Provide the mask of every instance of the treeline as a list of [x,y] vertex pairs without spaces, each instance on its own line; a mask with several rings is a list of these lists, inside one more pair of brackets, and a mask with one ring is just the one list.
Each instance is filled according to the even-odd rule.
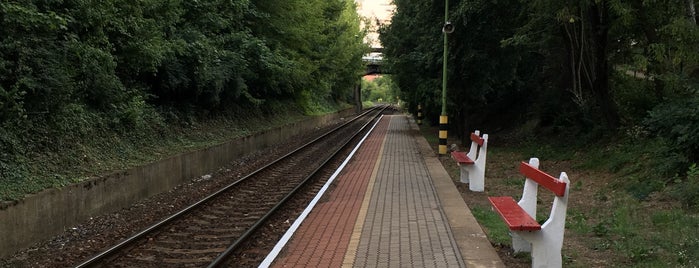
[[[536,133],[555,135],[572,142],[593,142],[601,137],[613,137],[636,141],[645,141],[658,151],[649,157],[662,157],[662,172],[671,177],[683,173],[699,160],[699,36],[695,0],[624,1],[618,0],[595,0],[573,1],[549,0],[522,1],[518,0],[490,1],[451,0],[449,4],[449,19],[455,26],[455,32],[448,36],[448,109],[450,135],[461,135],[476,128],[496,130],[527,122],[536,126]],[[394,78],[403,91],[401,98],[408,102],[413,111],[422,103],[428,121],[435,122],[441,111],[441,101],[444,1],[395,0],[397,9],[391,24],[382,28],[381,35],[386,60],[394,72]]]
[[248,0],[13,0],[0,2],[0,153],[0,181],[22,180],[33,157],[48,152],[55,154],[82,146],[80,139],[107,132],[128,135],[155,128],[165,132],[168,124],[177,124],[192,118],[207,118],[219,116],[237,116],[235,112],[250,109],[267,111],[270,103],[290,103],[306,113],[322,112],[353,100],[353,90],[363,71],[361,56],[368,51],[354,2],[350,0],[282,0],[270,1]]
[[372,102],[399,103],[400,90],[393,80],[389,77],[383,76],[378,76],[372,80],[362,79],[361,84],[361,96],[363,102]]
[[147,0],[137,1],[27,0],[23,1],[3,1],[0,5],[0,116],[3,124],[25,120],[38,115],[60,117],[71,109],[87,109],[121,116],[123,120],[138,120],[130,115],[144,105],[170,107],[214,112],[223,109],[231,103],[261,104],[264,100],[294,98],[307,108],[330,99],[347,99],[361,69],[361,56],[364,51],[358,18],[352,1],[277,1],[221,0],[215,1]]

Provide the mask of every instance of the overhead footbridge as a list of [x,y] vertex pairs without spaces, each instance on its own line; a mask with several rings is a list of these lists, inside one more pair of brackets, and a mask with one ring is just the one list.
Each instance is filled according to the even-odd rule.
[[380,74],[384,74],[389,73],[383,67],[382,69],[383,56],[382,52],[383,48],[381,47],[372,47],[371,52],[363,56],[362,59],[366,65],[366,70],[365,75]]

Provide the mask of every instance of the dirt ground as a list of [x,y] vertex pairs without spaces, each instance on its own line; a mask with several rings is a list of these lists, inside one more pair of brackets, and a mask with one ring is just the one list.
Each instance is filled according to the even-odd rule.
[[[601,239],[590,233],[582,234],[570,230],[571,218],[577,215],[589,215],[599,209],[611,206],[609,198],[599,197],[607,192],[600,189],[608,189],[609,174],[577,170],[571,161],[550,161],[540,158],[540,168],[555,177],[559,176],[563,170],[567,173],[571,183],[566,230],[562,252],[565,267],[605,267],[616,266],[624,262],[610,250],[605,249],[595,250],[596,245]],[[466,184],[459,182],[459,169],[454,160],[446,156],[439,157],[442,163],[452,178],[466,203],[470,207],[491,208],[487,196],[512,196],[517,200],[521,197],[524,178],[518,171],[518,166],[521,161],[527,162],[531,156],[524,156],[491,136],[488,146],[485,187],[485,192],[471,192]],[[509,245],[493,244],[507,267],[531,267],[531,261],[528,256],[519,254],[515,257]],[[547,216],[554,197],[546,191],[539,191],[539,215],[544,211]],[[593,219],[584,219],[583,223],[591,225],[596,224]],[[465,151],[469,149],[459,145],[460,150]],[[481,224],[487,235],[489,230]],[[437,146],[432,143],[433,148],[437,153]],[[458,142],[449,140],[449,145]]]

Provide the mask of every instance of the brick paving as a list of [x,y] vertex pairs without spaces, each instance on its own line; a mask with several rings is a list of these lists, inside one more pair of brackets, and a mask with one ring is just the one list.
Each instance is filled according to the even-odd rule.
[[460,267],[464,266],[440,206],[439,201],[423,159],[412,136],[408,134],[408,124],[406,116],[396,116],[392,118],[384,145],[384,152],[377,176],[361,238],[353,267]]
[[[304,221],[272,265],[274,267],[465,267],[465,261],[469,266],[492,267],[502,267],[502,264],[463,202],[441,164],[435,165],[435,159],[429,158],[425,142],[418,144],[414,127],[406,115],[384,116],[384,117],[337,178],[331,188]],[[438,181],[430,174],[438,174]],[[435,166],[441,167],[435,172]]]
[[356,221],[366,194],[372,173],[378,160],[380,150],[390,121],[383,119],[376,127],[339,176],[335,179],[334,186],[316,206],[296,232],[280,257],[274,262],[273,267],[341,267],[353,232]]

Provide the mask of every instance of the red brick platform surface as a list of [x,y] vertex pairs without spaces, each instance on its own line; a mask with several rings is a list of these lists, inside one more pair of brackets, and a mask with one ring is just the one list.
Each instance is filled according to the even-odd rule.
[[416,129],[410,118],[404,115],[383,117],[336,179],[333,184],[294,234],[291,240],[272,263],[273,267],[478,267],[502,267],[502,264],[465,205],[453,184],[434,154]]

